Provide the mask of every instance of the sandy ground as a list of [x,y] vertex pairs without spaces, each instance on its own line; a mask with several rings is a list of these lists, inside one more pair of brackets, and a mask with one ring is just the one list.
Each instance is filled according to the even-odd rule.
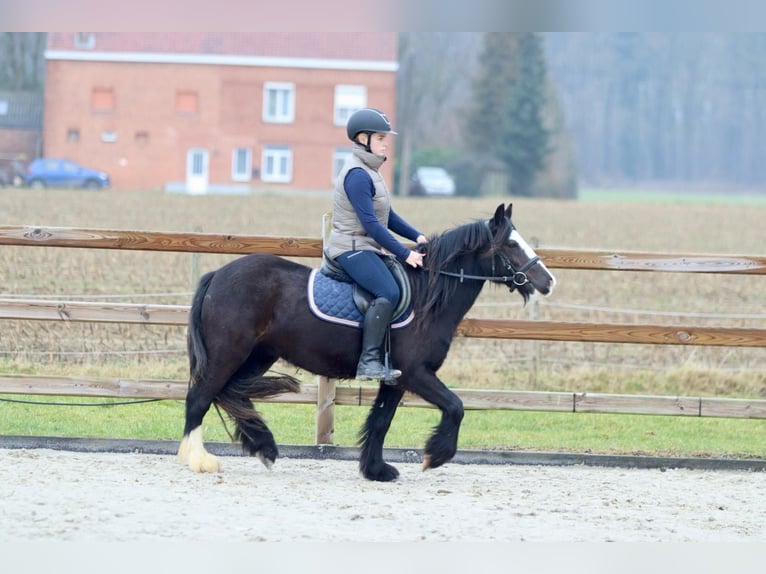
[[620,469],[579,466],[463,465],[454,463],[424,473],[416,463],[397,464],[401,479],[389,484],[372,483],[359,477],[355,461],[279,459],[271,471],[251,458],[223,457],[224,473],[198,476],[176,462],[174,455],[85,453],[41,449],[0,450],[0,540],[7,542],[27,540],[74,541],[224,540],[231,541],[620,541],[766,541],[766,472]]

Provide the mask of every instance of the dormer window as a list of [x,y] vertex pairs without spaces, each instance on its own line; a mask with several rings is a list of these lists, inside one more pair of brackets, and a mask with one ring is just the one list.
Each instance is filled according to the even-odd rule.
[[95,46],[95,34],[92,32],[76,32],[74,38],[74,44],[75,48],[84,49],[93,49]]

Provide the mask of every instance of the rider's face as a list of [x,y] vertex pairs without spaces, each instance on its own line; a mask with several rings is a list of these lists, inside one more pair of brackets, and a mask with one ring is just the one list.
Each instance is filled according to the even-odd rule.
[[383,157],[387,155],[386,153],[389,145],[388,134],[384,133],[373,133],[370,137],[370,151],[374,154]]

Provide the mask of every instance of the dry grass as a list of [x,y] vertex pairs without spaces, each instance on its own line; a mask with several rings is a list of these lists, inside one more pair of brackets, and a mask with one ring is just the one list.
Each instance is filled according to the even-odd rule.
[[[457,339],[440,375],[453,387],[500,388],[748,397],[766,397],[766,349],[749,349]],[[469,316],[486,318],[538,318],[565,321],[764,327],[765,278],[756,276],[741,276],[556,270],[560,288],[552,298],[524,309],[516,296],[509,297],[506,290],[488,286]],[[0,194],[1,224],[319,237],[322,216],[331,205],[327,194],[190,197],[153,192],[139,193],[7,190]],[[515,223],[528,239],[537,239],[541,246],[688,253],[763,254],[765,206],[720,205],[587,203],[514,199]],[[194,284],[192,254],[1,246],[0,273],[5,278],[1,296],[38,296],[88,300],[106,299],[127,302],[188,304]],[[0,346],[4,371],[185,378],[184,328],[16,321],[4,321]],[[427,234],[490,215],[500,200],[496,198],[395,198],[395,209]],[[216,268],[233,257],[226,255],[199,255],[200,272]],[[709,313],[733,315],[708,317]]]

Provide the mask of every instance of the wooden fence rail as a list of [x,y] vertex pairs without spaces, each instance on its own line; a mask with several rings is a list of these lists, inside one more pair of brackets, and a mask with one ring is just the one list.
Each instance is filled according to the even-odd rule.
[[[203,253],[242,254],[257,252],[296,257],[320,257],[322,238],[288,238],[268,236],[243,236],[200,233],[176,233],[27,226],[0,226],[0,245],[62,247]],[[465,319],[458,328],[458,335],[468,337],[655,344],[766,347],[766,329],[609,324],[564,322]],[[467,409],[503,409],[578,412],[594,412],[759,418],[766,418],[766,401],[692,397],[670,397],[559,392],[460,390],[459,394]],[[565,269],[766,275],[766,257],[745,255],[667,254],[586,250],[538,249],[548,267]],[[189,307],[183,305],[114,304],[16,299],[0,299],[0,319],[141,323],[161,325],[186,325]],[[74,378],[0,375],[0,393],[179,399],[185,398],[187,381]],[[321,378],[317,385],[304,385],[300,393],[279,395],[270,401],[317,404],[317,443],[332,442],[332,405],[371,405],[377,392],[374,386],[337,385]],[[402,402],[403,406],[427,407],[431,405],[407,393]]]
[[[597,323],[511,320],[469,319],[461,321],[457,332],[458,336],[482,338],[565,341],[576,342],[602,342],[643,344],[766,347],[766,329],[683,326],[604,324]],[[0,319],[49,320],[92,322],[136,323],[162,325],[187,325],[189,306],[180,305],[161,305],[76,302],[0,298]]]
[[[64,247],[229,254],[268,253],[285,256],[308,257],[321,257],[322,238],[296,238],[265,236],[252,236],[203,233],[182,233],[27,226],[0,226],[0,245]],[[766,275],[766,256],[735,255],[669,254],[588,250],[539,249],[538,253],[548,267],[572,269],[747,274]]]
[[[575,392],[515,391],[459,389],[455,392],[460,396],[467,410],[527,410],[557,412],[618,413],[653,415],[673,415],[699,417],[766,418],[766,400],[733,399],[704,397],[682,397],[610,394]],[[181,400],[185,399],[188,382],[184,380],[102,378],[20,375],[0,375],[0,392],[8,394],[106,397],[126,399],[152,398],[156,399]],[[334,405],[371,406],[377,394],[378,387],[340,384],[334,387]],[[287,393],[263,400],[267,402],[317,405],[320,401],[320,385],[304,384],[298,393]],[[431,404],[407,392],[400,404],[407,407],[434,408]]]

